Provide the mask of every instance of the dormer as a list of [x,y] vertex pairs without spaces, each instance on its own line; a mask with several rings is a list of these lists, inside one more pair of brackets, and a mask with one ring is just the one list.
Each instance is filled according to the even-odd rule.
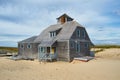
[[61,15],[61,16],[57,18],[57,22],[61,24],[64,24],[66,22],[73,21],[73,18],[72,18],[66,14],[65,14]]
[[50,37],[51,38],[53,38],[57,36],[62,28],[59,28],[51,31],[49,31]]

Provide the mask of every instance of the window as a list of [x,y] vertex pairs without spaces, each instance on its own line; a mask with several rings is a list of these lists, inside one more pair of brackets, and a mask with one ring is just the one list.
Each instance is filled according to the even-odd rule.
[[82,30],[82,38],[85,38],[85,30]]
[[86,43],[84,44],[85,48],[88,48],[89,47],[88,43]]
[[80,44],[78,42],[76,45],[76,52],[80,52]]
[[33,45],[29,44],[28,43],[27,48],[31,48],[32,46]]
[[72,40],[70,44],[71,48],[74,48],[74,42]]
[[77,37],[80,37],[80,30],[77,30],[76,33]]
[[20,48],[24,48],[24,45],[22,44],[21,43]]
[[50,37],[55,37],[56,36],[56,32],[54,31],[55,32],[50,32]]
[[41,47],[40,50],[41,53],[45,53],[45,47]]

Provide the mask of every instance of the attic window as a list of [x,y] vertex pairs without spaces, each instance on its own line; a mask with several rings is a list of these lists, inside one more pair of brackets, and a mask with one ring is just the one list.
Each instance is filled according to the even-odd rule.
[[80,30],[77,30],[76,33],[77,37],[80,37]]
[[82,30],[82,37],[85,38],[85,32],[86,31]]
[[50,37],[55,37],[56,35],[56,31],[52,32],[50,32]]

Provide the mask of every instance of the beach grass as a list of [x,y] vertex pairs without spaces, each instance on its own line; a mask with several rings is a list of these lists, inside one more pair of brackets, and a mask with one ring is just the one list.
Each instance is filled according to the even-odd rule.
[[0,46],[0,51],[1,55],[3,53],[8,53],[9,52],[10,53],[14,53],[18,52],[18,48],[16,47],[6,47]]

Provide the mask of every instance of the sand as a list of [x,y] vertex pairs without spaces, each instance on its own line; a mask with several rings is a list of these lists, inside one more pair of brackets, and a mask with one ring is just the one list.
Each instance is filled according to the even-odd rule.
[[[70,63],[66,62],[62,62],[58,61],[59,62],[45,63],[41,63],[36,60],[35,61],[31,61],[23,60],[15,61],[11,60],[6,57],[0,57],[0,80],[120,80],[120,61],[119,57],[116,56],[107,58],[108,57],[103,57],[104,52],[107,55],[111,55],[116,49],[107,49],[107,51],[106,50],[102,52],[96,54],[96,56],[99,56],[99,58],[97,58],[88,62],[74,61]],[[120,49],[118,49],[117,52],[120,52]],[[110,53],[106,53],[108,50],[109,52]],[[113,52],[110,52],[110,50],[113,51]]]
[[115,59],[120,59],[120,48],[113,48],[109,49],[104,49],[104,51],[100,52],[95,54],[95,56],[99,56],[104,58],[108,58],[112,59],[110,58]]

